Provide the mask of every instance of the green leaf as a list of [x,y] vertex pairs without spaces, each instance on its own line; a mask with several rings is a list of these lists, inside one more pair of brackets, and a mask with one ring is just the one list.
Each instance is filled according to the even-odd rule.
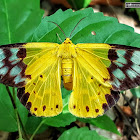
[[73,8],[76,10],[83,8],[85,8],[90,4],[91,0],[79,0],[81,1],[77,0],[67,0],[68,2],[72,7]]
[[117,134],[120,135],[120,134],[117,129],[116,125],[114,123],[108,116],[104,115],[103,116],[91,119],[88,119],[78,118],[78,120],[86,123],[89,123],[95,126],[106,130]]
[[106,140],[108,139],[104,137],[99,135],[98,134],[96,131],[90,130],[86,127],[78,128],[74,127],[66,131],[60,136],[58,140]]
[[[13,107],[11,100],[5,86],[2,84],[0,84],[0,130],[11,132],[14,132],[18,130],[17,126],[17,122],[14,108]],[[27,120],[28,111],[27,110],[19,101],[16,97],[16,105],[18,109],[20,117],[21,117],[23,125],[25,125],[25,124]],[[10,89],[12,93],[12,88],[10,88]]]
[[[1,41],[0,44],[6,44],[23,42],[27,42],[31,41],[32,36],[36,28],[41,21],[41,17],[43,16],[43,12],[40,8],[40,1],[38,0],[35,1],[33,0],[28,1],[28,0],[21,1],[17,0],[1,0],[0,3],[0,15],[1,19],[0,22],[0,26],[3,28],[0,28],[0,37]],[[0,130],[12,132],[17,131],[17,122],[13,106],[12,105],[11,101],[7,92],[4,85],[0,85]],[[19,114],[23,123],[24,126],[27,120],[27,116],[28,112],[26,108],[20,103],[19,99],[16,98],[16,103]]]
[[72,122],[76,121],[76,117],[69,113],[63,113],[63,111],[60,115],[53,117],[44,118],[45,120],[44,124],[46,124],[50,126],[57,127],[64,127],[71,124]]
[[[30,118],[29,116],[26,124],[25,127],[26,132],[29,134],[33,134],[34,132],[42,122],[44,120],[40,117],[36,117],[32,116]],[[44,124],[43,123],[39,129],[36,134],[38,134],[44,132],[48,127],[48,126]]]
[[38,25],[41,21],[41,18],[43,14],[43,12],[44,11],[40,10],[40,0],[35,0],[37,1],[32,0],[28,1],[30,0],[0,0],[0,18],[1,16],[0,23],[1,28],[0,31],[0,37],[1,41],[0,44],[7,44],[23,42],[27,42],[31,41],[31,38],[34,31]]
[[[116,18],[104,16],[102,13],[94,13],[92,8],[87,8],[87,9],[74,12],[70,9],[65,11],[59,10],[54,14],[50,16],[44,18],[34,33],[33,40],[33,41],[38,42],[54,42],[61,43],[58,38],[57,33],[58,33],[60,38],[64,41],[65,37],[62,32],[56,25],[52,23],[46,21],[52,21],[58,24],[62,29],[65,33],[67,37],[69,37],[71,32],[75,26],[82,18],[87,17],[81,21],[76,28],[72,34],[72,35],[71,39],[74,44],[79,43],[106,43],[115,44],[130,45],[134,42],[139,38],[140,38],[140,34],[134,33],[134,29],[132,27],[122,24],[118,23],[117,19]],[[95,31],[96,35],[92,35],[91,31]],[[140,45],[135,44],[136,47]],[[58,17],[61,15],[61,18]]]
[[134,96],[137,96],[135,97],[140,98],[140,87],[136,87],[138,88],[134,88],[130,90]]

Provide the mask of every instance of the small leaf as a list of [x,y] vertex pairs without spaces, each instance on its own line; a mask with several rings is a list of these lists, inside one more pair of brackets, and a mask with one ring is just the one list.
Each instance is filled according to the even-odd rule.
[[[37,128],[42,122],[43,119],[41,117],[37,117],[31,116],[30,118],[29,116],[26,124],[25,127],[26,132],[29,134],[33,134],[34,132]],[[42,124],[40,128],[39,129],[36,134],[38,134],[44,132],[48,127],[46,124]]]
[[134,88],[130,90],[134,96],[137,96],[135,97],[140,98],[140,87],[135,87],[137,88]]
[[57,127],[64,127],[75,121],[76,121],[76,117],[69,113],[62,113],[59,115],[54,117],[44,118],[45,119],[44,124],[46,124],[50,126]]
[[117,129],[116,125],[114,123],[108,116],[104,115],[103,116],[91,119],[88,119],[78,118],[78,120],[86,123],[89,123],[95,126],[106,130],[117,134],[120,135],[120,134]]
[[104,137],[99,135],[98,134],[96,131],[90,130],[86,127],[79,128],[75,127],[72,128],[66,131],[60,136],[58,140],[106,140],[108,139]]

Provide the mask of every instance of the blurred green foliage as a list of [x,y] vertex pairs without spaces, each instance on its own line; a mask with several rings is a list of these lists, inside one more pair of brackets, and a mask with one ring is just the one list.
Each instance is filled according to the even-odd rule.
[[140,87],[136,87],[138,88],[134,88],[130,90],[134,96],[137,96],[135,97],[140,98]]
[[85,8],[90,4],[91,0],[67,0],[70,5],[71,5],[73,9],[78,10],[82,8]]

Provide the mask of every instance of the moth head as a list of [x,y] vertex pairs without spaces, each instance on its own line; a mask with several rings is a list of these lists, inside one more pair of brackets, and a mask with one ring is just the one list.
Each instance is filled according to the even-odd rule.
[[64,42],[64,44],[72,44],[72,40],[71,42],[70,38],[66,38]]

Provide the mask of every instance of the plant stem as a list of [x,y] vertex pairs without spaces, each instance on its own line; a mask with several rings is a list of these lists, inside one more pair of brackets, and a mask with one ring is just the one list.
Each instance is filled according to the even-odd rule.
[[36,129],[30,138],[30,140],[33,140],[34,137],[37,132],[45,121],[45,119],[41,121],[41,122]]
[[73,5],[73,7],[76,11],[78,9],[76,5],[74,0],[71,0],[71,1]]
[[17,120],[18,129],[19,135],[19,139],[22,139],[22,134],[20,126],[20,120],[19,122],[18,112],[16,108],[15,111],[15,112]]
[[14,87],[13,90],[13,97],[10,91],[8,86],[6,86],[6,89],[8,93],[11,100],[12,104],[14,108],[15,113],[17,121],[19,136],[19,138],[22,139],[22,134],[21,127],[23,131],[23,134],[26,140],[30,140],[29,139],[26,133],[22,122],[19,114],[17,109],[16,105],[15,101],[16,103],[16,95]]
[[[140,130],[138,122],[138,120],[139,119],[135,118],[135,122],[137,130],[139,136],[140,138]],[[138,111],[139,99],[138,97],[136,100],[136,111],[135,111],[137,115]]]
[[[130,109],[131,107],[132,112],[134,115],[134,117],[138,118],[138,116],[135,112],[134,110],[136,109],[131,105],[131,104],[127,97],[125,96],[126,92],[122,93],[122,95],[125,101],[127,101],[127,104],[128,102]],[[124,95],[124,93],[125,93],[125,94]]]
[[129,120],[125,115],[118,105],[116,103],[116,107],[117,109],[121,114],[123,118],[126,122],[128,124],[130,124],[128,125],[132,127],[131,128],[134,134],[137,136],[137,132],[136,132],[134,127],[133,126],[129,121]]
[[[20,116],[18,112],[18,110],[17,110],[18,120],[19,118],[20,125],[22,129],[24,137],[28,140],[29,140],[28,136],[27,135],[23,124]],[[13,97],[15,102],[16,102],[16,97],[15,88],[13,88]],[[17,109],[17,107],[15,108]],[[16,105],[17,104],[15,104],[15,105]]]

